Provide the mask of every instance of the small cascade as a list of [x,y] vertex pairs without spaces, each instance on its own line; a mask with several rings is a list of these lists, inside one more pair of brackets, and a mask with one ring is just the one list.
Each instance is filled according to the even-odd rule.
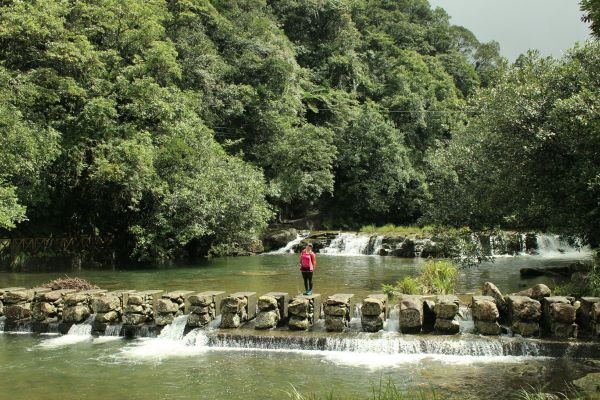
[[182,315],[175,318],[172,323],[164,327],[158,337],[161,339],[164,339],[176,341],[182,340],[184,337],[184,333],[187,322],[189,315]]
[[297,234],[297,235],[295,239],[291,241],[283,247],[279,249],[270,252],[265,254],[281,254],[294,253],[294,248],[306,238],[310,235],[310,231],[302,231]]
[[543,234],[539,234],[537,237],[537,246],[538,244],[537,255],[544,257],[569,257],[580,258],[584,254],[590,251],[588,247],[583,247],[576,243],[572,244],[562,239],[559,235]]
[[6,319],[7,318],[3,316],[1,317],[0,318],[0,333],[4,332],[5,323]]
[[72,325],[68,331],[67,335],[74,336],[91,336],[92,329],[95,318],[95,314],[91,314],[83,323]]
[[385,322],[384,323],[384,331],[389,332],[399,332],[400,325],[399,322],[399,307],[398,305],[394,305],[389,312],[389,314]]
[[56,335],[60,334],[59,329],[59,323],[57,322],[48,323],[47,334],[52,335]]
[[[321,254],[345,256],[357,256],[374,254],[369,251],[370,246],[372,252],[374,248],[369,245],[373,237],[368,235],[360,235],[353,233],[340,233],[336,238],[332,240],[328,247],[321,250]],[[378,248],[382,248],[380,244]]]
[[104,332],[104,336],[109,337],[119,337],[121,334],[122,328],[122,324],[117,324],[113,325],[107,325],[105,330]]
[[349,326],[350,330],[355,331],[360,331],[362,328],[361,314],[362,304],[356,304],[353,308],[351,320],[349,322]]

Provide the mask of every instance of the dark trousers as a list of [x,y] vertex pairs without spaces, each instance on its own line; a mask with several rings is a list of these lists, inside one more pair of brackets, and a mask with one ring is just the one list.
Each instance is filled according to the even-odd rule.
[[306,291],[312,290],[313,284],[312,285],[313,272],[311,271],[301,271],[302,273],[303,278],[304,282],[304,286]]

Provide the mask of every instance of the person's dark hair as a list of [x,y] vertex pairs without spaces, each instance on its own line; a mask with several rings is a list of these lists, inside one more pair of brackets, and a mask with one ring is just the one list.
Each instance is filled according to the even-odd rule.
[[311,243],[310,244],[309,242],[306,246],[306,247],[310,247],[312,250],[313,246]]

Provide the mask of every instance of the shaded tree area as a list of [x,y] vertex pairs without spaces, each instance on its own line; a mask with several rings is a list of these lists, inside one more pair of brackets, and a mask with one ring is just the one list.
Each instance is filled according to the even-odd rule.
[[328,228],[378,222],[410,223],[419,219],[429,198],[429,158],[467,122],[465,107],[480,87],[492,87],[507,68],[496,43],[480,43],[469,30],[451,25],[445,11],[431,8],[426,0],[330,0],[326,1],[266,0],[60,0],[0,1],[0,228],[8,235],[91,235],[111,238],[120,258],[148,260],[226,252],[252,247],[267,224],[277,215],[284,218],[301,217],[309,210],[322,214]]

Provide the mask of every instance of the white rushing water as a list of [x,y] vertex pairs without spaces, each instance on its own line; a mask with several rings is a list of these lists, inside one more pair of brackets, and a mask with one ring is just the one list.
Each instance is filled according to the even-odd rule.
[[115,324],[113,325],[107,325],[104,334],[104,336],[109,337],[116,337],[120,336],[122,328],[122,324]]
[[294,253],[294,248],[303,240],[310,235],[310,231],[302,231],[297,234],[297,235],[295,239],[291,241],[285,246],[279,249],[270,252],[265,254],[281,254]]
[[4,331],[6,317],[4,316],[0,316],[0,333],[3,333]]
[[[369,251],[369,245],[371,241],[371,236],[351,233],[341,233],[334,239],[333,239],[329,246],[320,250],[320,253],[330,255],[342,255],[346,256],[359,255],[366,255],[371,254]],[[379,243],[379,248],[381,248],[381,243]]]
[[79,324],[75,324],[71,326],[67,334],[59,337],[43,340],[39,345],[40,348],[52,349],[72,345],[78,343],[90,341],[93,339],[91,334],[95,318],[95,314],[92,314],[83,322]]

